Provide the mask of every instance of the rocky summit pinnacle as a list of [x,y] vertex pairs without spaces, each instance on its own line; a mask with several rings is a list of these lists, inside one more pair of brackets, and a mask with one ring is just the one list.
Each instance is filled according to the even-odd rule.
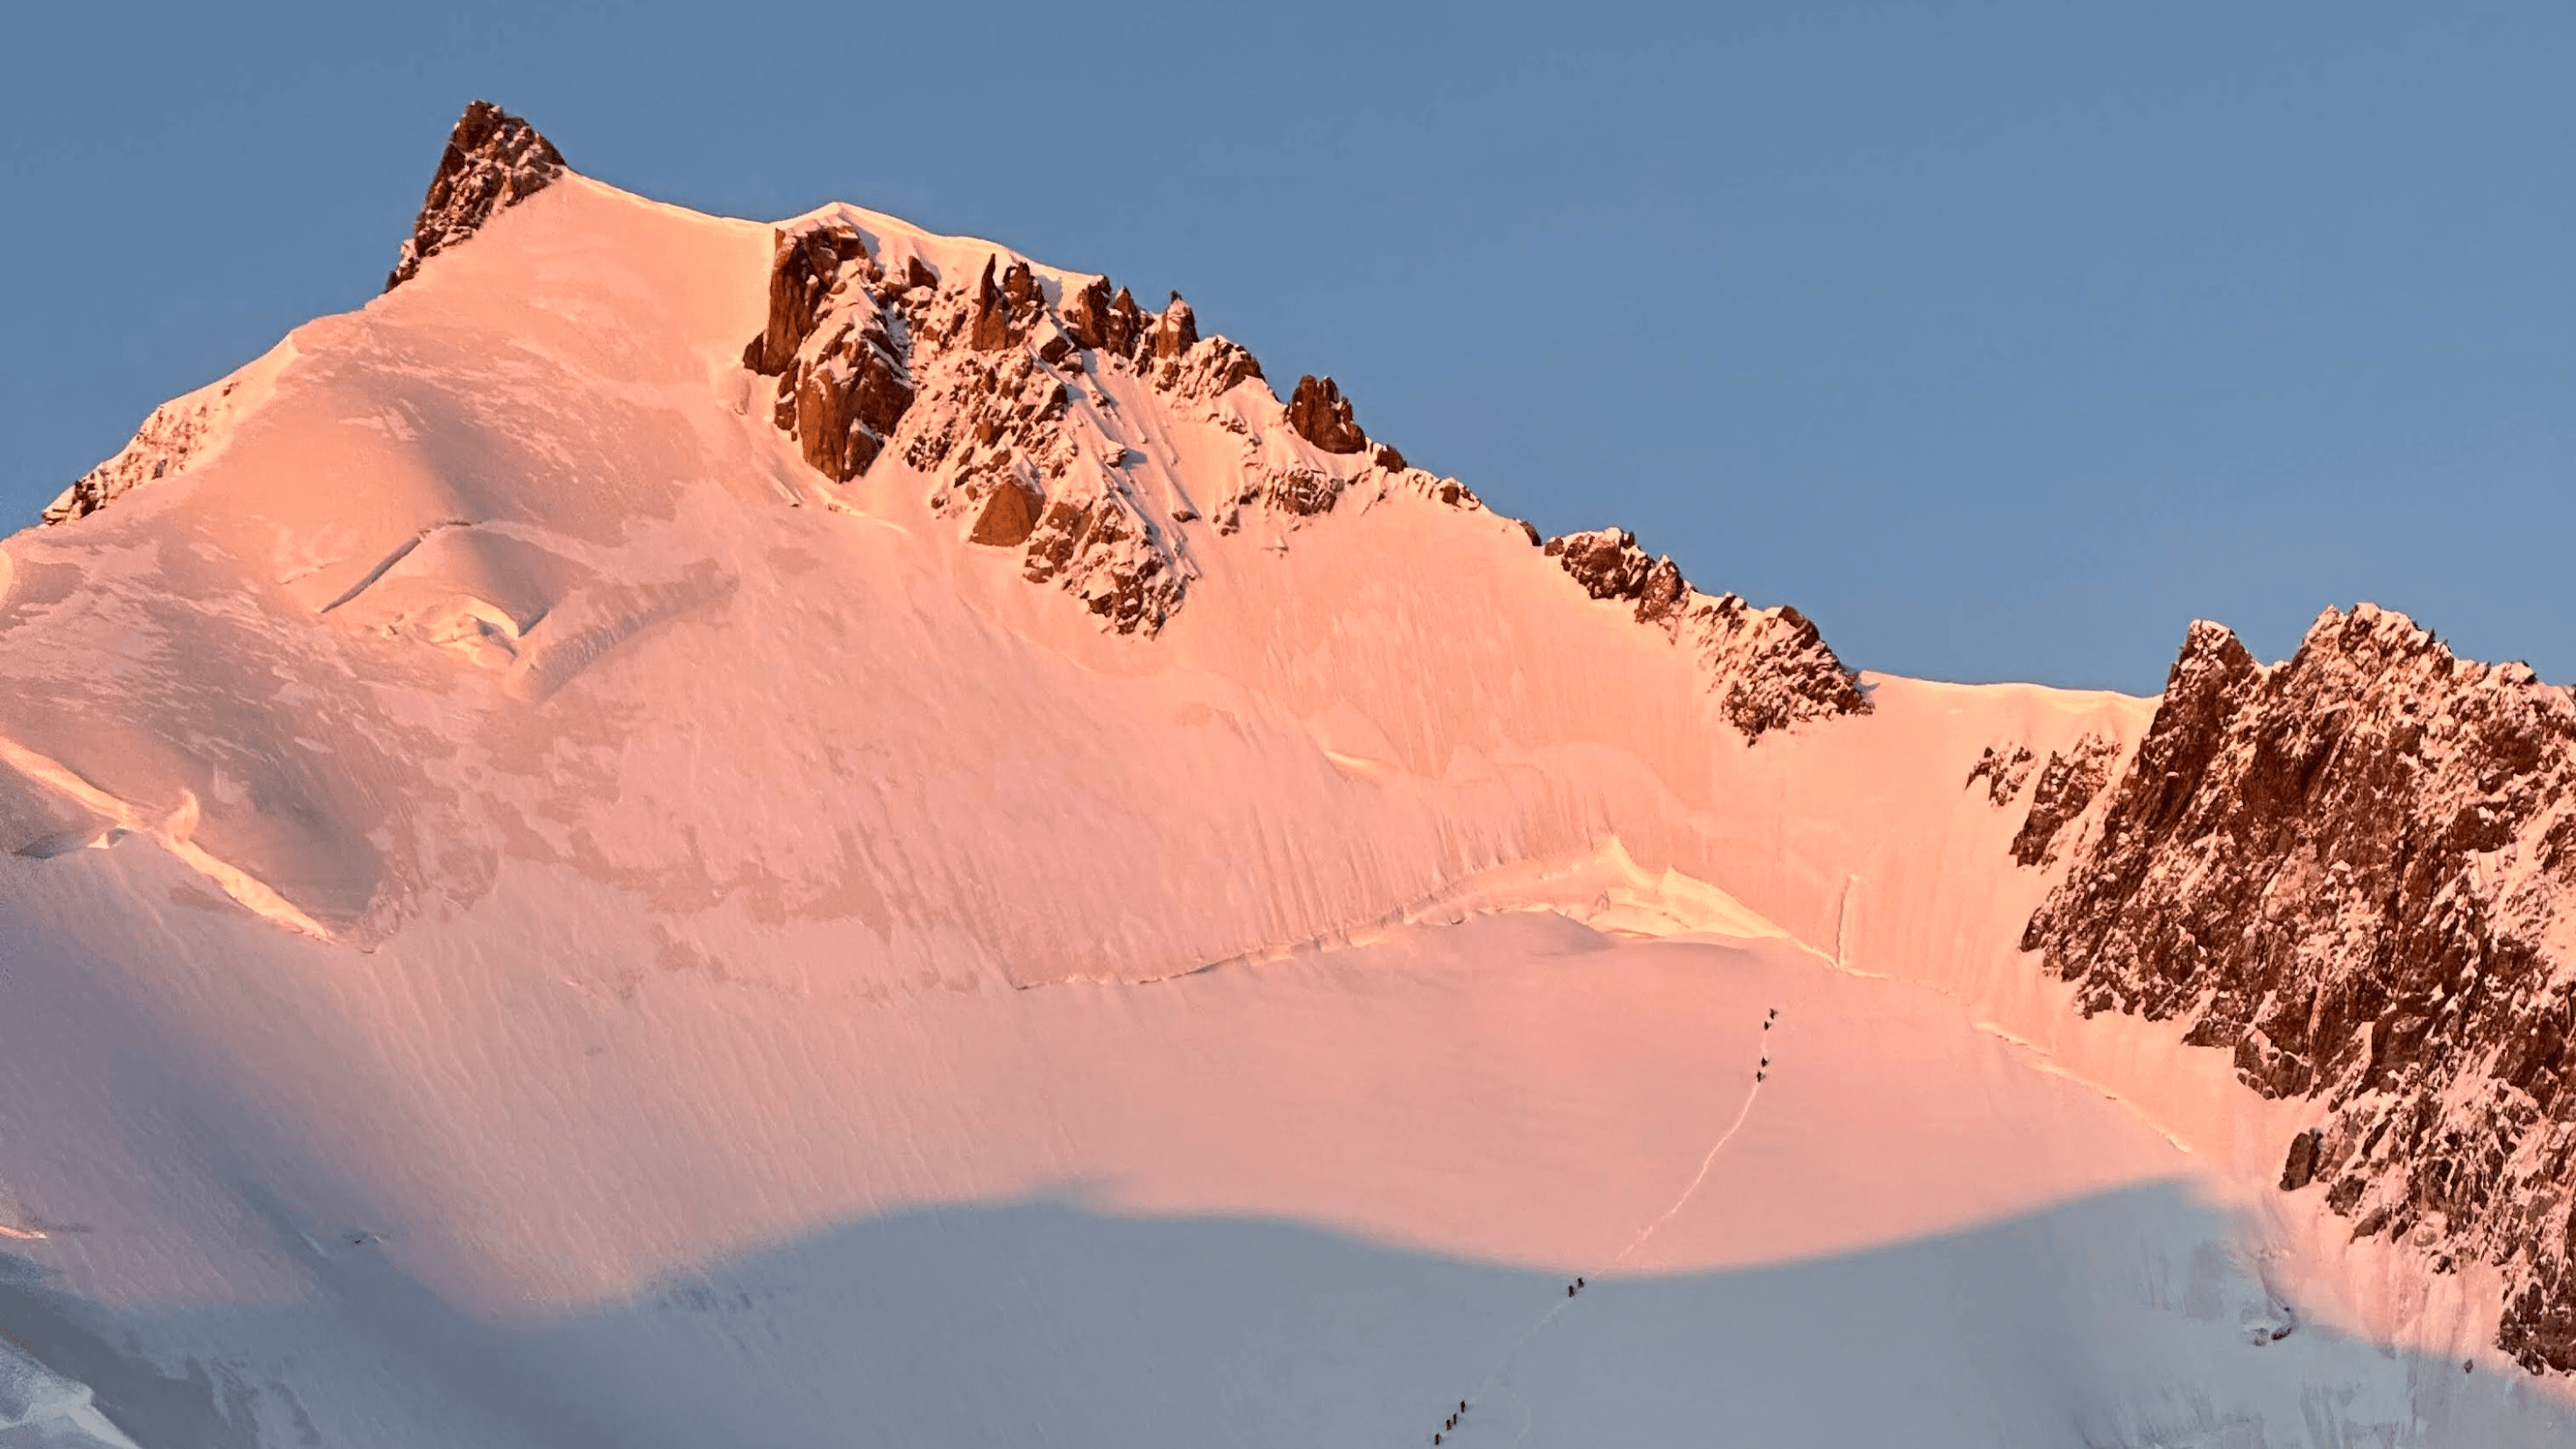
[[530,123],[478,98],[467,106],[452,132],[410,236],[386,282],[388,291],[413,277],[425,260],[469,238],[496,213],[551,185],[566,170],[562,155]]

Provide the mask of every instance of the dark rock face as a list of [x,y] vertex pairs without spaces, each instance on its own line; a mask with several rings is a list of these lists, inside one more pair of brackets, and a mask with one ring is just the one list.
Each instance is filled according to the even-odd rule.
[[1068,335],[1082,348],[1100,351],[1108,346],[1110,314],[1112,301],[1108,280],[1104,277],[1094,279],[1066,297],[1062,310],[1064,327]]
[[[917,256],[885,263],[854,223],[823,220],[779,232],[774,249],[766,326],[743,349],[746,369],[778,380],[772,416],[813,467],[837,483],[857,478],[888,450],[930,482],[929,505],[979,546],[1021,549],[1023,576],[1070,591],[1112,631],[1153,634],[1183,602],[1193,571],[1176,529],[1202,516],[1186,497],[1150,507],[1126,469],[1136,452],[1116,429],[1114,403],[1097,382],[1113,371],[1144,380],[1173,405],[1204,404],[1204,418],[1251,441],[1264,403],[1227,395],[1265,376],[1253,354],[1223,337],[1201,335],[1193,308],[1177,294],[1155,315],[1103,278],[1044,283],[1024,260],[989,255],[971,281],[943,278]],[[1648,559],[1624,532],[1569,536],[1546,546],[1594,597],[1632,602],[1635,616],[1694,652],[1730,721],[1749,736],[1807,719],[1868,710],[1868,701],[1803,616],[1695,593],[1670,559]],[[1464,485],[1409,467],[1400,452],[1367,439],[1332,380],[1306,376],[1282,411],[1289,428],[1340,463],[1269,457],[1253,446],[1230,495],[1212,500],[1205,519],[1220,535],[1240,531],[1249,515],[1288,530],[1332,512],[1357,489],[1376,499],[1404,491],[1465,512],[1484,506]]]
[[1341,479],[1298,467],[1283,473],[1266,486],[1262,497],[1274,508],[1296,517],[1310,517],[1329,512],[1345,487]]
[[1178,300],[1149,325],[1123,290],[1113,295],[1104,279],[1070,289],[1058,309],[1028,262],[996,253],[969,282],[951,283],[917,256],[882,266],[866,237],[848,223],[826,221],[780,233],[772,262],[769,322],[743,351],[748,370],[779,378],[773,417],[817,470],[838,483],[858,477],[889,449],[930,481],[933,511],[958,520],[969,544],[1022,550],[1024,576],[1074,592],[1107,627],[1121,633],[1156,631],[1182,599],[1187,577],[1172,546],[1125,481],[1077,440],[1072,383],[1095,365],[1127,366],[1182,391],[1208,376],[1259,377],[1248,353],[1223,339],[1198,340],[1188,306]]
[[845,228],[814,226],[775,235],[767,325],[745,348],[745,365],[756,373],[780,378],[773,413],[776,425],[798,440],[805,460],[836,482],[860,475],[880,453],[914,400],[914,388],[897,333],[903,317],[880,298],[885,280],[861,237]]
[[2318,1157],[2322,1148],[2323,1134],[2318,1130],[2312,1129],[2293,1138],[2286,1156],[2280,1187],[2283,1192],[2296,1192],[2315,1180]]
[[1027,322],[1033,320],[1035,288],[1028,264],[1013,258],[998,286],[994,278],[994,259],[988,258],[978,283],[976,297],[968,319],[967,344],[978,352],[993,352],[1016,344],[1025,338]]
[[1175,360],[1186,354],[1199,340],[1194,311],[1179,294],[1174,292],[1165,311],[1150,330],[1151,355],[1158,360]]
[[829,305],[828,296],[840,280],[843,266],[869,260],[864,242],[855,232],[819,225],[796,232],[774,231],[774,252],[769,288],[768,322],[764,331],[745,349],[745,367],[764,375],[780,375],[821,321]]
[[1343,454],[1356,453],[1368,445],[1368,439],[1355,422],[1351,405],[1331,378],[1301,376],[1288,403],[1287,420],[1292,430],[1326,453]]
[[2086,736],[2068,752],[2052,752],[2034,790],[2030,810],[2011,848],[2015,861],[2025,867],[2047,864],[2053,857],[2056,838],[2065,824],[2079,816],[2091,803],[2106,782],[2119,748],[2116,741],[2098,736]]
[[2576,703],[2523,668],[2465,662],[2402,617],[2368,606],[2321,616],[2291,661],[2264,668],[2223,627],[2194,625],[2155,718],[2090,839],[2024,933],[2051,973],[2079,984],[2079,1006],[2181,1022],[2188,1042],[2231,1049],[2239,1078],[2263,1096],[2320,1098],[2329,1110],[2306,1168],[2359,1237],[2385,1235],[2424,1252],[2437,1272],[2472,1254],[2503,1271],[2509,1299],[2498,1345],[2532,1370],[2576,1370],[2576,1281],[2569,1205],[2576,1200],[2576,1093],[2566,1090],[2576,1019],[2576,971],[2557,903],[2576,889]]
[[2029,776],[2033,756],[2027,746],[2016,743],[2009,747],[1987,746],[1971,769],[1964,788],[1974,788],[1981,779],[1986,782],[1990,803],[1998,809],[2006,805],[2017,795]]
[[985,546],[1013,547],[1024,543],[1035,530],[1044,499],[1037,490],[1016,479],[1010,479],[995,487],[989,495],[970,536],[970,542]]
[[1144,326],[1141,312],[1129,291],[1122,286],[1117,291],[1109,306],[1103,325],[1104,348],[1112,354],[1123,357],[1132,357],[1138,340],[1143,334]]
[[1656,562],[1636,546],[1634,534],[1624,529],[1605,529],[1566,535],[1548,541],[1543,548],[1595,600],[1640,599],[1648,576]]
[[[1063,498],[1050,504],[1028,544],[1024,576],[1033,582],[1057,581],[1075,590],[1092,612],[1119,634],[1158,630],[1179,601],[1182,583],[1169,553],[1157,548],[1151,527],[1126,499],[1106,497],[1086,504]],[[1097,560],[1112,561],[1105,567],[1094,566]]]
[[1752,741],[1767,731],[1810,721],[1871,712],[1872,705],[1855,678],[1826,645],[1817,627],[1790,605],[1759,611],[1731,592],[1711,601],[1696,594],[1675,627],[1699,633],[1702,666],[1726,681],[1721,705],[1728,719]]
[[1751,741],[1767,731],[1811,720],[1870,712],[1869,699],[1825,644],[1815,626],[1791,607],[1757,611],[1733,593],[1713,598],[1694,591],[1669,557],[1648,557],[1626,530],[1608,529],[1550,539],[1543,547],[1595,600],[1630,602],[1637,622],[1659,628],[1694,654],[1721,700],[1722,713]]
[[423,261],[468,239],[496,213],[542,190],[562,176],[566,166],[560,153],[524,119],[509,115],[485,100],[471,102],[453,130],[414,226],[386,283],[387,291],[416,275]]

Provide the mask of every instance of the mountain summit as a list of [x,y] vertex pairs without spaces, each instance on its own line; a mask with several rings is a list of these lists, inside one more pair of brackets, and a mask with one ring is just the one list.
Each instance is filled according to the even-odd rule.
[[454,128],[414,226],[385,285],[388,291],[415,275],[425,260],[468,239],[498,212],[540,191],[565,173],[563,157],[529,123],[479,99],[469,105]]
[[1281,384],[1184,301],[845,204],[772,223],[695,215],[584,178],[526,123],[479,102],[460,121],[388,290],[167,405],[0,553],[0,1434],[49,1445],[927,1443],[1687,1442],[2490,1445],[2569,1442],[2564,829],[2568,698],[2519,669],[2472,665],[2383,610],[2330,611],[2291,662],[2262,666],[2217,625],[2194,626],[2162,698],[1853,675],[1798,612],[1703,592],[1624,529],[1544,538],[1374,435],[1332,378]]

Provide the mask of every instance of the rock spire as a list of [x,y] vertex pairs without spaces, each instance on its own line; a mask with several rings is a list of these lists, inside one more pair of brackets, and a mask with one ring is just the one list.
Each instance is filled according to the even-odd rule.
[[385,284],[388,291],[415,276],[425,260],[468,239],[496,213],[553,184],[566,170],[562,155],[531,124],[479,98],[468,105],[452,132],[408,240]]

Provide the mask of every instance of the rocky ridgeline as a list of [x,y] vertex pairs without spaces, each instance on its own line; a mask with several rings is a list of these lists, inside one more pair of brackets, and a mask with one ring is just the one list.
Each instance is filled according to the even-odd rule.
[[1190,307],[1176,296],[1161,313],[1146,314],[1127,291],[1098,282],[1055,301],[1027,263],[995,254],[974,277],[946,278],[916,255],[889,269],[855,225],[816,219],[776,233],[766,329],[744,349],[745,367],[777,379],[772,417],[813,467],[837,483],[859,478],[887,449],[932,481],[932,509],[958,521],[972,544],[1021,550],[1024,577],[1065,587],[1117,633],[1155,632],[1179,605],[1192,572],[1175,526],[1196,511],[1158,506],[1128,467],[1132,451],[1090,373],[1109,365],[1130,369],[1177,398],[1204,401],[1261,374],[1248,353],[1221,338],[1200,339]]
[[471,102],[454,127],[415,224],[385,285],[388,291],[415,276],[425,260],[468,239],[496,213],[542,190],[560,177],[566,169],[562,156],[533,126],[484,100]]
[[[1410,467],[1394,449],[1370,441],[1330,378],[1302,377],[1283,407],[1251,352],[1221,336],[1201,336],[1193,308],[1176,294],[1157,312],[1102,278],[1053,280],[1018,259],[992,253],[974,276],[946,277],[917,255],[889,263],[855,223],[824,217],[776,233],[766,328],[744,348],[744,366],[776,381],[771,417],[813,467],[837,483],[859,478],[887,451],[930,480],[929,504],[976,545],[1020,550],[1024,577],[1071,591],[1112,631],[1152,634],[1180,607],[1195,571],[1181,526],[1200,521],[1227,535],[1261,516],[1286,528],[1331,511],[1354,490],[1408,489],[1462,510],[1483,506],[1463,485]],[[1229,495],[1200,500],[1155,463],[1101,385],[1113,373],[1144,381],[1167,409],[1237,435],[1242,459]]]
[[[1048,280],[1020,260],[993,253],[973,277],[946,278],[917,256],[889,264],[855,224],[822,217],[776,233],[766,329],[744,348],[744,366],[777,380],[771,416],[812,466],[837,483],[860,477],[887,450],[930,480],[929,502],[974,544],[1020,550],[1024,577],[1068,589],[1114,631],[1153,633],[1180,607],[1194,573],[1181,525],[1203,520],[1223,535],[1262,518],[1283,529],[1332,511],[1355,492],[1406,488],[1463,511],[1483,506],[1462,484],[1409,466],[1397,450],[1368,438],[1332,379],[1302,376],[1282,405],[1251,352],[1222,337],[1201,336],[1193,309],[1176,294],[1155,313],[1103,278]],[[1723,713],[1749,737],[1805,720],[1868,711],[1868,701],[1810,622],[1791,609],[1755,610],[1731,594],[1713,598],[1692,590],[1669,559],[1648,559],[1625,532],[1571,535],[1545,546],[1596,599],[1634,600],[1636,616],[1690,650],[1722,697]],[[1099,383],[1113,373],[1143,379],[1169,409],[1237,434],[1242,452],[1231,495],[1194,501],[1168,476],[1152,487],[1141,438],[1132,438]]]
[[[2321,615],[2292,660],[2265,668],[2223,627],[2194,625],[2148,733],[2022,940],[2053,974],[2076,983],[2084,1012],[2121,1011],[2182,1025],[2188,1043],[2231,1049],[2239,1078],[2264,1097],[2317,1100],[2324,1124],[2286,1145],[2283,1190],[2321,1192],[2359,1238],[2381,1236],[2413,1246],[2438,1273],[2474,1256],[2502,1269],[2509,1295],[2498,1345],[2531,1370],[2576,1370],[2575,1095],[2567,1083],[2576,1018],[2576,951],[2555,903],[2576,887],[2576,701],[2521,666],[2465,662],[2403,617],[2367,606]],[[2071,766],[2045,835],[2082,810],[2095,761]],[[2037,801],[2015,857],[2034,865],[2048,854]]]
[[126,446],[66,488],[40,515],[43,525],[60,525],[85,517],[132,489],[182,472],[199,457],[226,415],[241,380],[234,378],[160,405],[147,418]]
[[[1156,312],[1102,278],[1061,278],[996,250],[970,275],[953,275],[901,247],[890,260],[854,218],[826,213],[775,232],[765,324],[741,354],[746,369],[773,382],[768,417],[814,469],[837,484],[860,478],[890,452],[929,481],[928,503],[973,545],[1018,551],[1024,577],[1071,592],[1109,631],[1152,635],[1179,609],[1196,574],[1184,526],[1202,522],[1222,536],[1261,522],[1285,532],[1345,505],[1408,492],[1465,512],[1484,506],[1461,482],[1410,466],[1396,449],[1369,438],[1332,378],[1301,376],[1282,404],[1252,353],[1222,336],[1201,336],[1193,309],[1176,293]],[[1868,701],[1807,620],[1792,609],[1754,610],[1733,594],[1713,598],[1692,591],[1669,560],[1648,560],[1625,532],[1570,536],[1547,546],[1595,598],[1635,602],[1637,617],[1691,651],[1722,698],[1725,715],[1749,736],[1808,719],[1867,711]],[[387,289],[416,276],[425,260],[467,242],[491,217],[565,175],[562,154],[527,122],[478,99],[458,120]],[[74,484],[44,514],[54,524],[81,518],[132,487],[183,471],[219,434],[235,379],[160,408],[125,449]],[[1225,496],[1196,498],[1103,385],[1115,375],[1143,381],[1169,415],[1222,428],[1240,442]]]
[[1545,542],[1544,548],[1594,599],[1632,603],[1636,622],[1661,630],[1696,658],[1713,689],[1721,690],[1722,713],[1751,740],[1770,730],[1810,720],[1871,712],[1870,700],[1810,622],[1791,606],[1756,610],[1733,593],[1713,597],[1694,590],[1669,557],[1649,557],[1626,529],[1571,533]]

